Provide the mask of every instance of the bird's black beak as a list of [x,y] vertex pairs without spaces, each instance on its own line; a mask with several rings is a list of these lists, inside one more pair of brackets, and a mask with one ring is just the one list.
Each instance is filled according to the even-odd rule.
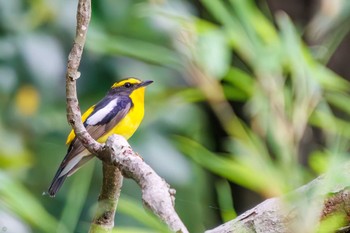
[[144,87],[149,85],[150,84],[154,82],[151,80],[147,80],[142,82],[138,85],[138,89],[140,87]]

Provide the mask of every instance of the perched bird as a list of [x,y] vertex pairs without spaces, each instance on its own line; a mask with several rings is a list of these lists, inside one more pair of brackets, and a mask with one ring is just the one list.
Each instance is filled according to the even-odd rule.
[[[102,100],[88,109],[82,116],[82,120],[87,131],[94,139],[101,143],[105,142],[110,135],[117,134],[122,136],[128,139],[132,136],[139,126],[144,116],[144,99],[145,87],[154,81],[144,81],[134,78],[127,78],[114,84]],[[68,136],[66,143],[69,147],[66,155],[58,169],[47,192],[53,198],[60,188],[67,177],[71,175],[84,164],[95,156],[89,152],[76,137],[73,129]]]

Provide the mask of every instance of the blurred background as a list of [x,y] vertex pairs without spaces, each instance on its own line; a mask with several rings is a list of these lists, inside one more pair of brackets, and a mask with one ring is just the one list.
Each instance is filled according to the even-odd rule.
[[[155,82],[147,88],[145,120],[129,142],[148,164],[176,190],[176,209],[190,232],[203,232],[231,219],[267,198],[281,195],[306,183],[323,173],[329,172],[336,175],[329,182],[342,184],[349,182],[336,176],[337,168],[349,158],[350,125],[348,121],[350,112],[349,56],[350,2],[345,0],[200,0],[107,0],[93,2],[92,19],[80,68],[82,75],[78,82],[78,93],[81,109],[85,110],[102,98],[113,83],[123,78],[133,76],[145,80],[151,79]],[[102,178],[100,161],[91,162],[67,180],[55,199],[43,196],[66,152],[65,140],[70,128],[66,121],[65,104],[65,80],[66,60],[74,39],[77,1],[63,0],[0,0],[0,228],[0,232],[87,232],[95,209]],[[140,190],[132,180],[125,180],[115,220],[117,232],[166,232],[167,228],[141,206]],[[322,232],[323,225],[310,224],[319,214],[319,209],[307,205],[306,196],[292,201],[302,218],[292,232]],[[339,219],[326,227],[332,231],[345,223],[341,215]]]

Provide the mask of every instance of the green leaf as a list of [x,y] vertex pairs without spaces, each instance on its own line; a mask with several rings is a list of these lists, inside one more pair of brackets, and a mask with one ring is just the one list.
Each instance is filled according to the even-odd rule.
[[[11,178],[6,174],[0,171],[0,208],[7,208],[20,217],[27,223],[36,227],[44,232],[56,232],[58,224],[57,220],[48,213],[42,206],[39,202],[37,198],[46,198],[41,196],[41,192],[36,198],[24,187],[17,181]],[[66,230],[61,232],[67,232]]]
[[220,211],[223,222],[226,222],[233,219],[237,217],[237,213],[233,207],[233,201],[230,186],[228,182],[224,180],[219,180],[215,185],[218,198],[219,208],[220,206]]
[[336,135],[341,135],[349,139],[350,139],[350,123],[347,121],[340,119],[329,113],[323,111],[317,110],[310,116],[309,122],[313,125],[318,127],[322,129],[326,132]]
[[[239,68],[231,67],[229,71],[224,80],[225,81],[236,88],[241,92],[241,96],[240,96],[242,99],[247,98],[253,95],[254,90],[255,86],[254,80],[252,76],[240,69]],[[224,82],[224,84],[224,89],[226,86]]]
[[148,62],[166,66],[173,68],[181,69],[181,63],[177,54],[170,50],[162,46],[140,40],[136,39],[119,36],[111,36],[104,32],[100,30],[96,29],[96,26],[89,29],[89,35],[88,39],[86,43],[87,48],[95,52],[103,54],[118,55],[122,55],[132,57]]
[[[295,77],[296,78],[305,83],[311,84],[310,81],[314,81],[311,83],[314,85],[319,85],[326,90],[342,91],[346,91],[350,89],[350,83],[319,63],[313,58],[311,53],[309,49],[302,42],[300,37],[296,31],[291,21],[287,15],[282,13],[277,16],[277,21],[281,30],[281,35],[283,44],[285,49],[284,52],[285,52],[284,57],[287,64],[286,64],[292,72]],[[306,84],[301,83],[300,87],[302,87]]]
[[196,55],[197,60],[199,61],[204,70],[207,70],[210,75],[220,79],[226,73],[229,68],[231,61],[231,53],[225,37],[222,31],[217,29],[211,31],[208,27],[207,30],[201,30],[202,32],[198,34],[197,50]]
[[136,201],[130,198],[122,197],[119,199],[118,208],[118,212],[122,213],[131,217],[144,224],[144,225],[156,230],[160,232],[170,232],[170,231],[166,225],[162,222],[153,214],[149,212],[145,211],[145,210],[142,206],[138,205]]
[[231,46],[239,51],[243,57],[251,61],[255,56],[256,51],[253,50],[254,46],[252,46],[251,42],[243,26],[239,24],[237,19],[232,13],[228,7],[224,4],[222,0],[214,0],[216,1],[208,0],[203,0],[202,3],[211,14],[220,22],[224,25],[224,29],[227,38]]
[[230,0],[232,7],[235,11],[239,18],[243,23],[246,29],[252,28],[257,35],[258,35],[260,40],[269,45],[275,46],[279,43],[279,39],[278,34],[275,27],[271,21],[267,19],[265,15],[259,10],[254,2],[250,0]]
[[329,103],[342,111],[350,115],[350,104],[349,106],[350,101],[350,97],[348,94],[336,92],[330,92],[325,95],[325,97]]
[[309,158],[309,164],[312,169],[319,174],[325,173],[327,170],[329,166],[330,161],[329,154],[320,151],[316,151],[312,153]]
[[257,172],[254,166],[247,164],[242,161],[237,161],[233,159],[222,156],[217,155],[211,152],[198,143],[187,138],[179,136],[174,136],[175,144],[184,154],[188,156],[201,166],[220,176],[238,184],[242,186],[250,189],[257,192],[268,196],[273,195],[280,194],[282,185],[271,173],[267,170],[263,172]]

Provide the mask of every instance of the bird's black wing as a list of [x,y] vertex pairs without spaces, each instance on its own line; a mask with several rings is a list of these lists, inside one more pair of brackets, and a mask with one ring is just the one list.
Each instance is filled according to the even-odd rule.
[[[108,133],[115,126],[125,117],[132,107],[132,103],[131,99],[127,96],[119,96],[111,100],[106,101],[106,98],[101,101],[96,105],[94,110],[90,116],[85,120],[84,124],[86,128],[88,133],[96,140]],[[62,185],[67,176],[73,174],[76,170],[93,157],[91,154],[87,153],[86,154],[82,153],[85,149],[81,142],[76,138],[74,138],[69,147],[66,155],[56,173],[48,190],[48,194],[51,196],[55,196],[55,195]],[[96,116],[89,121],[88,118]]]
[[[115,126],[125,117],[132,107],[132,103],[131,99],[127,96],[118,96],[118,97],[113,99],[108,102],[115,101],[115,105],[109,108],[111,110],[105,110],[105,108],[108,108],[108,105],[102,100],[96,105],[94,110],[89,117],[85,120],[84,125],[87,131],[91,136],[92,138],[96,140],[108,133]],[[85,148],[77,138],[75,138],[70,145],[71,152],[69,149],[69,154],[75,155],[79,153],[85,149]],[[97,116],[95,115],[99,113],[98,117],[93,118],[93,121],[91,120],[93,116]]]

